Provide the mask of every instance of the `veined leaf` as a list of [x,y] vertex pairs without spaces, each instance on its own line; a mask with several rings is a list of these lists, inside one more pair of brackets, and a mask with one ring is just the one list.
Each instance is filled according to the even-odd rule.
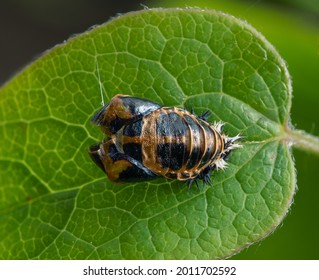
[[[206,259],[225,258],[267,235],[276,228],[289,208],[295,189],[295,176],[293,160],[286,139],[291,99],[290,79],[284,62],[265,38],[245,22],[221,13],[196,9],[153,9],[123,15],[72,39],[48,52],[7,83],[0,92],[0,258],[7,259]],[[89,122],[101,102],[97,66],[99,71],[102,85],[108,99],[119,93],[148,98],[166,106],[193,107],[197,114],[207,110],[212,111],[211,122],[221,120],[226,123],[225,131],[231,136],[241,133],[243,148],[237,150],[230,156],[228,169],[212,174],[213,186],[188,191],[182,182],[159,179],[155,181],[121,185],[112,184],[87,156],[88,147],[103,138],[100,130]]]

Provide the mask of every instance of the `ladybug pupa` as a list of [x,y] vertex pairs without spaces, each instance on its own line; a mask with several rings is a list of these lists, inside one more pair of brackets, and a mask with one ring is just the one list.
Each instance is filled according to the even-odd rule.
[[173,107],[164,107],[150,100],[119,94],[111,99],[109,103],[102,107],[92,118],[93,123],[100,126],[106,137],[105,141],[91,146],[89,152],[92,159],[107,175],[112,182],[137,182],[162,177],[184,181],[190,186],[194,181],[201,180],[206,183],[211,183],[210,175],[212,171],[225,168],[227,158],[232,150],[241,146],[236,142],[241,136],[229,137],[223,133],[223,126],[221,122],[210,124],[207,120],[209,113],[205,113],[200,116],[181,108]]

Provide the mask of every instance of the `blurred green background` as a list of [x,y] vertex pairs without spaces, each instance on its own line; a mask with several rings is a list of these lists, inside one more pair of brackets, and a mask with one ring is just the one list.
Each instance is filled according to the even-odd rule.
[[[147,7],[197,7],[214,9],[229,13],[250,23],[266,37],[277,49],[287,63],[289,71],[293,80],[294,95],[291,115],[292,123],[297,129],[301,129],[314,135],[319,135],[319,0],[261,0],[250,1],[238,0],[234,1],[226,0],[203,1],[189,0],[168,0],[164,1],[142,1]],[[103,23],[111,17],[121,13],[142,9],[141,1],[72,0],[0,0],[0,86],[25,65],[46,50],[67,39],[74,34],[83,32],[93,25]],[[293,149],[296,163],[298,189],[292,207],[280,227],[270,236],[236,255],[232,259],[319,259],[319,171],[319,156],[313,155],[306,152]]]

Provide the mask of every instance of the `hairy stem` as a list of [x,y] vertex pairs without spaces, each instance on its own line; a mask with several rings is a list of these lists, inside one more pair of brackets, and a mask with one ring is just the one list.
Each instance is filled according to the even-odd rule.
[[289,141],[298,148],[314,153],[318,155],[319,155],[319,137],[317,137],[300,130],[287,130],[286,133],[287,136]]

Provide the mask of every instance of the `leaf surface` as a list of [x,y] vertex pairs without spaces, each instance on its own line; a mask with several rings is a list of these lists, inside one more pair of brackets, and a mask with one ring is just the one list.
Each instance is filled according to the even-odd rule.
[[[295,174],[293,160],[284,136],[284,129],[288,126],[291,97],[290,79],[285,64],[273,47],[248,24],[233,17],[218,12],[195,9],[155,9],[131,13],[119,17],[71,39],[49,51],[6,84],[0,92],[0,258],[5,259],[208,259],[225,258],[267,235],[276,228],[289,208],[295,189]],[[207,110],[213,113],[209,121],[225,121],[225,132],[231,136],[241,133],[243,148],[233,151],[227,169],[212,174],[213,186],[188,191],[182,182],[159,179],[155,181],[121,185],[112,184],[86,154],[89,146],[102,140],[103,136],[99,129],[89,122],[100,106],[101,101],[97,67],[100,73],[102,86],[108,100],[119,93],[147,98],[166,106],[193,107],[197,114]]]

